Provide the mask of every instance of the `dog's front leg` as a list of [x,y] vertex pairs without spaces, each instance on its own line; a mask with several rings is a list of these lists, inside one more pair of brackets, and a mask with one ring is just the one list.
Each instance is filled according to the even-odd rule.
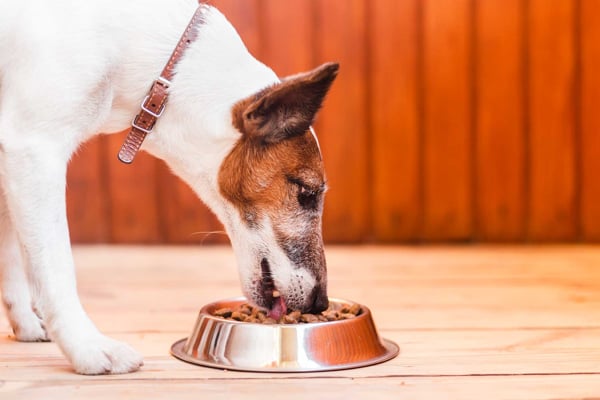
[[17,340],[26,342],[39,341],[47,341],[48,337],[41,319],[34,311],[35,306],[32,302],[29,286],[22,255],[20,245],[17,239],[15,229],[7,210],[4,194],[0,198],[0,270],[2,299],[15,336]]
[[4,141],[0,159],[4,172],[2,179],[9,211],[25,256],[28,262],[31,297],[50,337],[58,344],[77,372],[84,374],[125,373],[139,369],[142,363],[142,357],[127,345],[108,338],[100,333],[85,313],[77,295],[75,275],[66,217],[65,196],[66,167],[69,152],[43,135],[39,135],[27,145],[18,140],[14,142]]

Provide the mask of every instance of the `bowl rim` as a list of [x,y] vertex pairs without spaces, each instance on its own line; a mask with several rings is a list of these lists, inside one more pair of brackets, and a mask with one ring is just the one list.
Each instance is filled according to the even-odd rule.
[[244,295],[235,297],[219,300],[206,304],[199,310],[198,315],[203,315],[207,318],[234,324],[252,324],[267,327],[277,327],[281,328],[288,327],[292,328],[299,325],[303,326],[307,325],[314,326],[325,324],[329,325],[345,323],[349,323],[359,318],[367,318],[371,313],[370,309],[363,304],[350,300],[330,297],[329,300],[331,302],[347,304],[358,304],[361,308],[361,313],[350,319],[343,319],[331,321],[322,321],[306,323],[296,323],[290,324],[280,323],[268,324],[253,322],[239,321],[216,316],[208,311],[209,309],[220,303],[249,303],[249,301]]

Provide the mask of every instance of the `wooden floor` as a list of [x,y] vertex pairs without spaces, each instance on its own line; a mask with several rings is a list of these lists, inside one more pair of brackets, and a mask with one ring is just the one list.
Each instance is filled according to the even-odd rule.
[[491,247],[327,247],[330,295],[355,300],[370,307],[381,336],[398,342],[402,354],[389,362],[372,367],[336,372],[305,374],[241,373],[188,365],[169,356],[170,344],[190,333],[198,308],[209,301],[240,295],[234,257],[229,247],[76,247],[75,252],[82,303],[102,331],[129,343],[145,355],[145,365],[140,372],[127,375],[88,377],[74,374],[54,343],[18,343],[12,339],[7,319],[0,315],[0,399],[127,399],[131,398],[210,399],[255,399],[274,398],[297,399],[465,399],[470,398],[551,399],[600,398],[600,246]]

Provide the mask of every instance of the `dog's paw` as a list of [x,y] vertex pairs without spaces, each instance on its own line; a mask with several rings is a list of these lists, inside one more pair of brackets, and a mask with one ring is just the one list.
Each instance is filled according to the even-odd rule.
[[23,342],[46,342],[50,340],[42,321],[33,311],[28,310],[20,313],[11,313],[10,318],[13,331],[16,340]]
[[35,322],[29,325],[17,325],[13,326],[13,332],[16,340],[23,342],[49,342],[50,340],[43,326],[39,322],[35,321]]
[[77,373],[87,375],[112,374],[120,374],[133,372],[138,370],[143,364],[143,359],[141,355],[127,344],[114,340],[104,336],[100,336],[99,338],[85,343],[85,345],[78,348],[68,355],[74,368]]

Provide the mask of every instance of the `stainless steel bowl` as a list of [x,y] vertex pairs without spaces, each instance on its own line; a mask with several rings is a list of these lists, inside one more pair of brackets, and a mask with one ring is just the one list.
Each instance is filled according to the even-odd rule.
[[[248,301],[244,297],[219,301],[206,305],[200,310],[198,318],[189,338],[176,341],[171,348],[171,354],[184,361],[199,365],[231,370],[273,372],[309,372],[335,370],[362,367],[383,362],[393,358],[399,353],[399,347],[393,342],[379,337],[369,309],[361,305],[361,312],[356,318],[329,322],[320,322],[308,324],[276,324],[270,325],[226,320],[212,315],[215,311],[224,307],[235,308]],[[337,299],[330,299],[330,304],[337,309],[354,302]]]

